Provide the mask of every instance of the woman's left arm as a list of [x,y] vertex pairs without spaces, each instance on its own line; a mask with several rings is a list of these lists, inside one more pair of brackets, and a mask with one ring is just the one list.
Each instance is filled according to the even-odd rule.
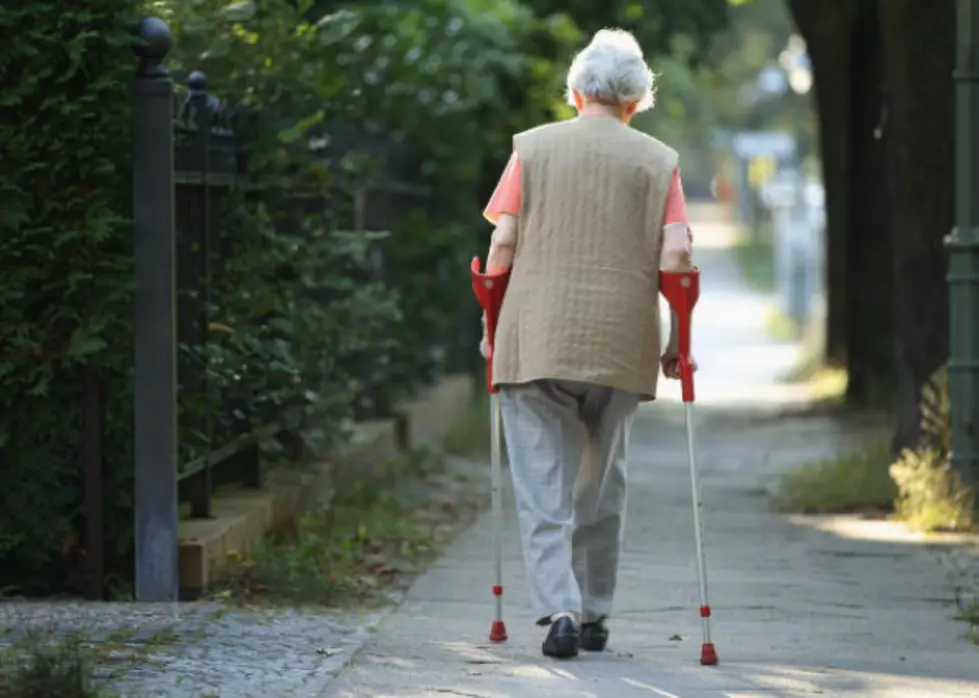
[[[515,254],[517,239],[517,217],[510,214],[500,214],[496,227],[492,235],[486,265],[486,274],[503,273],[511,268]],[[489,343],[487,334],[486,316],[484,312],[482,316],[483,336],[481,342],[481,352],[485,358],[489,359]]]
[[[518,229],[517,215],[521,208],[521,167],[515,151],[511,157],[493,195],[484,212],[484,217],[495,225],[486,262],[486,273],[499,273],[507,271],[512,266],[516,249]],[[486,359],[491,355],[486,330],[486,315],[482,315],[483,335],[480,345],[481,352]]]

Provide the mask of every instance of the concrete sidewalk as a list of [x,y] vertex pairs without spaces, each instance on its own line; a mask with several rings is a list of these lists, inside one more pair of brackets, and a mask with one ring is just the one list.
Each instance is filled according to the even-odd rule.
[[889,524],[843,519],[789,519],[772,514],[766,488],[781,470],[850,448],[874,425],[840,424],[827,417],[776,418],[770,409],[802,397],[774,380],[797,359],[797,347],[773,344],[764,334],[765,301],[746,291],[725,242],[725,227],[704,222],[697,228],[699,261],[704,271],[702,301],[696,316],[695,354],[702,367],[698,380],[698,434],[714,632],[721,663],[717,668],[699,667],[700,633],[692,521],[682,408],[675,384],[664,389],[659,402],[641,409],[633,431],[627,536],[609,650],[562,663],[540,656],[541,633],[529,609],[512,501],[507,503],[505,553],[508,644],[491,645],[486,640],[492,614],[490,521],[486,515],[464,534],[413,588],[403,605],[382,623],[374,639],[325,693],[323,698],[522,697],[667,698],[853,696],[872,698],[945,698],[979,695],[979,649],[964,638],[966,626],[953,620],[955,601],[933,553],[914,540],[880,540],[897,530]]

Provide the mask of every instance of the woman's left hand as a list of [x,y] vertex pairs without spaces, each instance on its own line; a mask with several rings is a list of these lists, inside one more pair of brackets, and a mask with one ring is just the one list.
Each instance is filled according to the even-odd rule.
[[480,342],[480,352],[484,359],[488,361],[492,355],[492,349],[487,337],[484,335]]

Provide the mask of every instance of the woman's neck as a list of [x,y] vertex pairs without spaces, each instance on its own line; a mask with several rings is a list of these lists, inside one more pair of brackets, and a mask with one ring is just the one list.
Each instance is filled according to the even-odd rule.
[[591,102],[584,105],[578,114],[583,117],[598,116],[612,117],[624,122],[623,110],[616,106],[605,105],[599,103]]

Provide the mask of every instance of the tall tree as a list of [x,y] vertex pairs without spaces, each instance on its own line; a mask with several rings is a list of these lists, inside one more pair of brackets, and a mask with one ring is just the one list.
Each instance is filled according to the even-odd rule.
[[820,126],[820,147],[826,196],[827,228],[827,323],[826,356],[829,363],[845,365],[847,357],[848,300],[847,277],[848,189],[850,174],[850,88],[851,38],[855,15],[855,5],[852,0],[788,0],[790,10],[800,32],[806,41],[812,65],[815,95]]
[[886,127],[887,110],[884,100],[884,77],[879,18],[880,0],[836,0],[820,3],[790,0],[790,6],[807,43],[812,60],[819,117],[825,183],[827,192],[829,317],[827,354],[831,362],[848,367],[847,402],[858,405],[881,401],[894,390],[896,355],[893,315],[893,268],[886,142],[889,133]]
[[883,0],[856,0],[850,36],[848,122],[849,173],[847,178],[846,229],[846,326],[848,382],[847,402],[857,405],[883,401],[893,389],[895,370],[895,345],[893,315],[893,260],[889,209],[885,141],[887,134],[883,93],[883,72],[878,11]]
[[885,83],[889,117],[887,147],[893,239],[895,320],[898,352],[898,427],[894,442],[896,447],[915,446],[920,435],[919,392],[934,371],[948,359],[948,297],[945,277],[947,266],[943,237],[951,231],[954,219],[954,112],[955,0],[885,0],[879,3]]

